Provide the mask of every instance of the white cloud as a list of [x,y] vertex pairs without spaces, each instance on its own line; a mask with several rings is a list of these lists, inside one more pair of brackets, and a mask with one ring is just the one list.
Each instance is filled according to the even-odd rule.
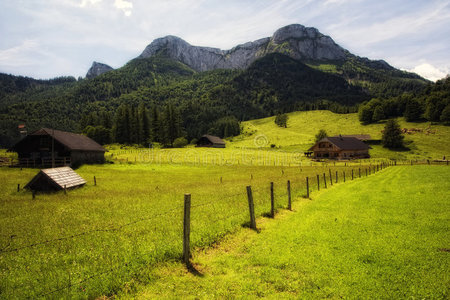
[[94,5],[102,1],[103,0],[82,0],[80,4],[80,7],[85,7],[89,4],[90,5]]
[[122,10],[125,15],[126,16],[130,16],[132,12],[133,4],[132,2],[124,0],[115,0],[114,5],[115,8]]
[[428,63],[422,63],[411,70],[409,71],[416,73],[429,80],[434,81],[441,79],[445,77],[449,74],[449,70],[445,71],[439,69]]
[[34,64],[35,59],[29,56],[33,52],[38,51],[39,45],[36,40],[25,40],[19,45],[6,49],[0,51],[0,66],[26,66]]

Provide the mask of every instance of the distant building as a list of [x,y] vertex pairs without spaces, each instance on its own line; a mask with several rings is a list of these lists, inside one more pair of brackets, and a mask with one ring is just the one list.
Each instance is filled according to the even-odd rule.
[[218,137],[210,135],[204,135],[198,140],[197,145],[197,147],[206,147],[221,148],[225,148],[225,141]]
[[[86,136],[78,134],[56,130],[46,128],[42,128],[26,136],[7,151],[17,152],[19,157],[19,162],[18,166],[23,167],[52,167],[52,159],[55,163],[54,166],[78,166],[83,164],[100,163],[104,163],[105,159],[104,157],[105,149],[93,140]],[[52,148],[54,152],[54,158],[52,158]]]
[[370,158],[369,151],[371,147],[355,137],[335,136],[337,137],[327,137],[321,140],[311,147],[308,151],[313,152],[313,158],[317,158],[319,159],[323,158],[334,159],[347,159],[366,158]]

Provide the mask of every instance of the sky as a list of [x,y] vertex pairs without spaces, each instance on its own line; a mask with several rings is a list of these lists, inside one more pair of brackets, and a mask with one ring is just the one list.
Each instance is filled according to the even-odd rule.
[[433,81],[444,77],[450,73],[450,0],[0,0],[0,72],[43,79],[65,76],[84,77],[94,60],[118,68],[136,57],[156,38],[175,34],[193,45],[230,49],[236,45],[270,36],[279,28],[294,23],[316,28],[353,54],[371,59],[383,59],[396,68],[415,72]]

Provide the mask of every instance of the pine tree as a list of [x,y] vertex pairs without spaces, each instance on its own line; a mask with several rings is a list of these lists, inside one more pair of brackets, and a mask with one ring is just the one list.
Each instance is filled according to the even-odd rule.
[[391,119],[386,122],[383,133],[382,138],[382,143],[383,147],[388,148],[402,148],[404,147],[403,142],[404,137],[401,131],[400,126],[397,121],[396,119]]
[[160,114],[158,108],[154,104],[151,108],[150,132],[150,137],[151,141],[156,142],[161,142],[161,138],[162,134],[161,129],[161,125]]
[[139,129],[139,136],[138,140],[139,144],[143,145],[147,142],[150,137],[150,121],[148,116],[148,112],[144,104],[145,103],[140,103],[138,109]]
[[135,144],[138,143],[139,143],[139,122],[138,118],[137,109],[136,107],[132,107],[130,110],[130,129],[129,133],[130,137],[130,142]]
[[123,104],[118,107],[118,108],[116,112],[113,129],[113,138],[115,142],[124,144],[130,142],[130,109],[128,105],[124,104]]
[[172,103],[166,104],[166,106],[162,120],[163,128],[164,126],[164,138],[163,142],[167,145],[173,146],[173,143],[176,138],[181,136],[182,131],[181,128],[181,116],[179,112]]

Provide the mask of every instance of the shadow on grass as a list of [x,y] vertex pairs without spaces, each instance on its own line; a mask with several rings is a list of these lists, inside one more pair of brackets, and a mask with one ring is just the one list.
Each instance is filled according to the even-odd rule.
[[190,261],[186,266],[187,269],[189,273],[193,274],[195,276],[200,277],[204,277],[204,274],[202,273],[198,270],[197,269]]

